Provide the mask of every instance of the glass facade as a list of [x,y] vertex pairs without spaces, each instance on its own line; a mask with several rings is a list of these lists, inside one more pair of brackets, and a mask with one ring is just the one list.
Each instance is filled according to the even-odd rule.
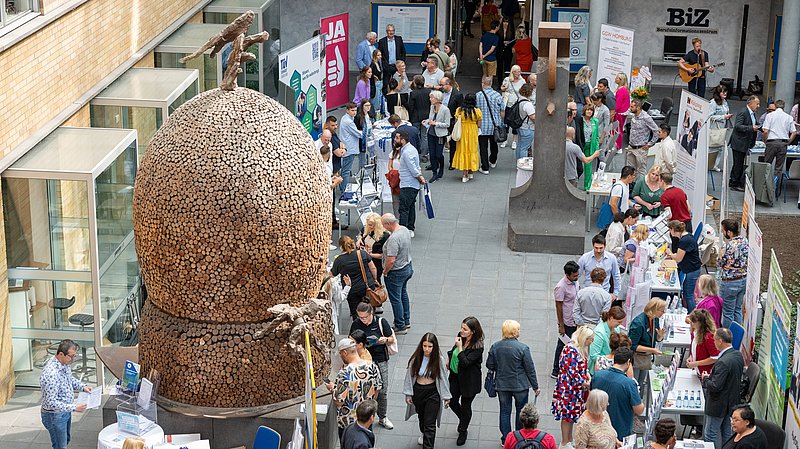
[[36,1],[32,0],[2,0],[3,6],[0,10],[0,27],[11,24],[22,17],[33,11],[38,10],[38,5]]

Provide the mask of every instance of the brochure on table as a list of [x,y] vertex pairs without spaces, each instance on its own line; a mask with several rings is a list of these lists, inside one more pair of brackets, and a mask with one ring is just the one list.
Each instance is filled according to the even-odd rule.
[[157,423],[157,407],[154,396],[157,391],[158,382],[152,382],[146,378],[139,380],[140,374],[140,365],[127,360],[124,376],[121,382],[124,391],[118,397],[119,402],[116,410],[117,424],[120,431],[126,433],[141,436],[151,430]]

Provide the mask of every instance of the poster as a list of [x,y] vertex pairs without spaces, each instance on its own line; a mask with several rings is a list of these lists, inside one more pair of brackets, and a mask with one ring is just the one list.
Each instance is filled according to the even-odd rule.
[[784,427],[787,434],[788,449],[800,449],[800,412],[798,412],[798,403],[800,403],[800,339],[797,334],[800,329],[800,314],[797,320],[794,324],[795,328],[794,349],[792,374],[790,379],[789,392],[789,405],[786,418],[785,427]]
[[326,92],[324,62],[326,58],[324,42],[325,36],[319,35],[279,55],[279,81],[294,89],[296,104],[294,114],[311,135],[315,141],[320,134],[326,115]]
[[372,3],[371,18],[372,31],[376,32],[381,37],[385,36],[385,31],[388,24],[394,25],[396,34],[402,37],[406,50],[407,55],[420,55],[425,49],[425,42],[436,33],[435,28],[436,8],[434,4],[385,3]]
[[624,73],[630,80],[634,37],[634,31],[627,29],[606,24],[601,24],[601,31],[597,68],[595,78],[597,79],[606,78],[609,82],[609,88],[615,92],[618,87],[614,81],[618,73]]
[[695,229],[702,226],[705,218],[707,183],[708,131],[707,123],[711,112],[711,106],[709,101],[683,90],[681,96],[677,135],[678,146],[677,157],[677,169],[674,175],[673,185],[683,189],[687,195]]
[[349,101],[350,95],[348,77],[349,66],[348,49],[349,25],[349,12],[321,19],[320,32],[326,35],[325,52],[325,77],[327,90],[326,109],[333,109],[343,105]]
[[589,9],[567,8],[552,8],[551,13],[552,21],[559,22],[566,22],[571,24],[570,41],[570,71],[578,71],[582,66],[587,65],[589,22]]
[[743,341],[741,348],[745,364],[749,364],[753,357],[753,351],[756,333],[756,328],[758,324],[758,304],[760,288],[761,265],[763,248],[762,233],[758,225],[754,220],[750,220],[751,225],[746,235],[747,236],[749,253],[748,252],[746,287],[746,291],[743,303],[743,323],[741,323],[745,330]]
[[749,222],[753,221],[755,217],[755,195],[750,178],[746,174],[745,179],[745,186],[744,199],[742,211],[741,223],[743,232],[747,231]]

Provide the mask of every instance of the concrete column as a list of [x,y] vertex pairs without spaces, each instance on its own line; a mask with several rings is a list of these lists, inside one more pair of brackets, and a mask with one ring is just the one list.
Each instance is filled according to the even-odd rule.
[[538,42],[538,28],[539,24],[543,19],[543,12],[545,0],[529,0],[528,4],[532,5],[531,6],[531,11],[528,12],[529,16],[526,20],[530,20],[530,32],[534,43]]
[[[597,74],[597,68],[596,66],[599,54],[599,47],[601,27],[602,23],[608,23],[608,18],[609,0],[591,0],[589,6],[589,27],[588,46],[587,65],[593,68],[594,73]],[[592,79],[592,85],[596,84],[596,79]]]
[[800,0],[784,0],[783,5],[783,11],[780,41],[780,52],[777,73],[777,79],[775,95],[775,99],[781,99],[785,101],[787,106],[787,111],[794,102],[794,95],[797,69],[798,47],[800,44]]

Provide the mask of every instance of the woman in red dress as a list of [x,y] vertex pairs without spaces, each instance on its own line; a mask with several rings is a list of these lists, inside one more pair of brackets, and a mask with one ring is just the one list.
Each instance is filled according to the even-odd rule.
[[716,328],[714,321],[708,310],[695,308],[687,317],[691,323],[692,335],[691,356],[687,364],[688,368],[696,368],[699,374],[709,373],[713,367],[719,352],[714,343],[714,335]]
[[524,24],[517,27],[516,36],[516,40],[513,47],[513,51],[516,55],[516,65],[520,66],[522,72],[530,72],[533,62],[533,55],[532,38],[526,34]]
[[559,373],[554,390],[551,408],[554,419],[561,422],[560,426],[562,435],[561,447],[571,446],[573,437],[572,432],[573,426],[585,411],[585,402],[590,383],[590,374],[588,368],[588,352],[594,337],[594,330],[588,326],[581,326],[573,333],[570,343],[565,346],[561,353],[559,365]]

